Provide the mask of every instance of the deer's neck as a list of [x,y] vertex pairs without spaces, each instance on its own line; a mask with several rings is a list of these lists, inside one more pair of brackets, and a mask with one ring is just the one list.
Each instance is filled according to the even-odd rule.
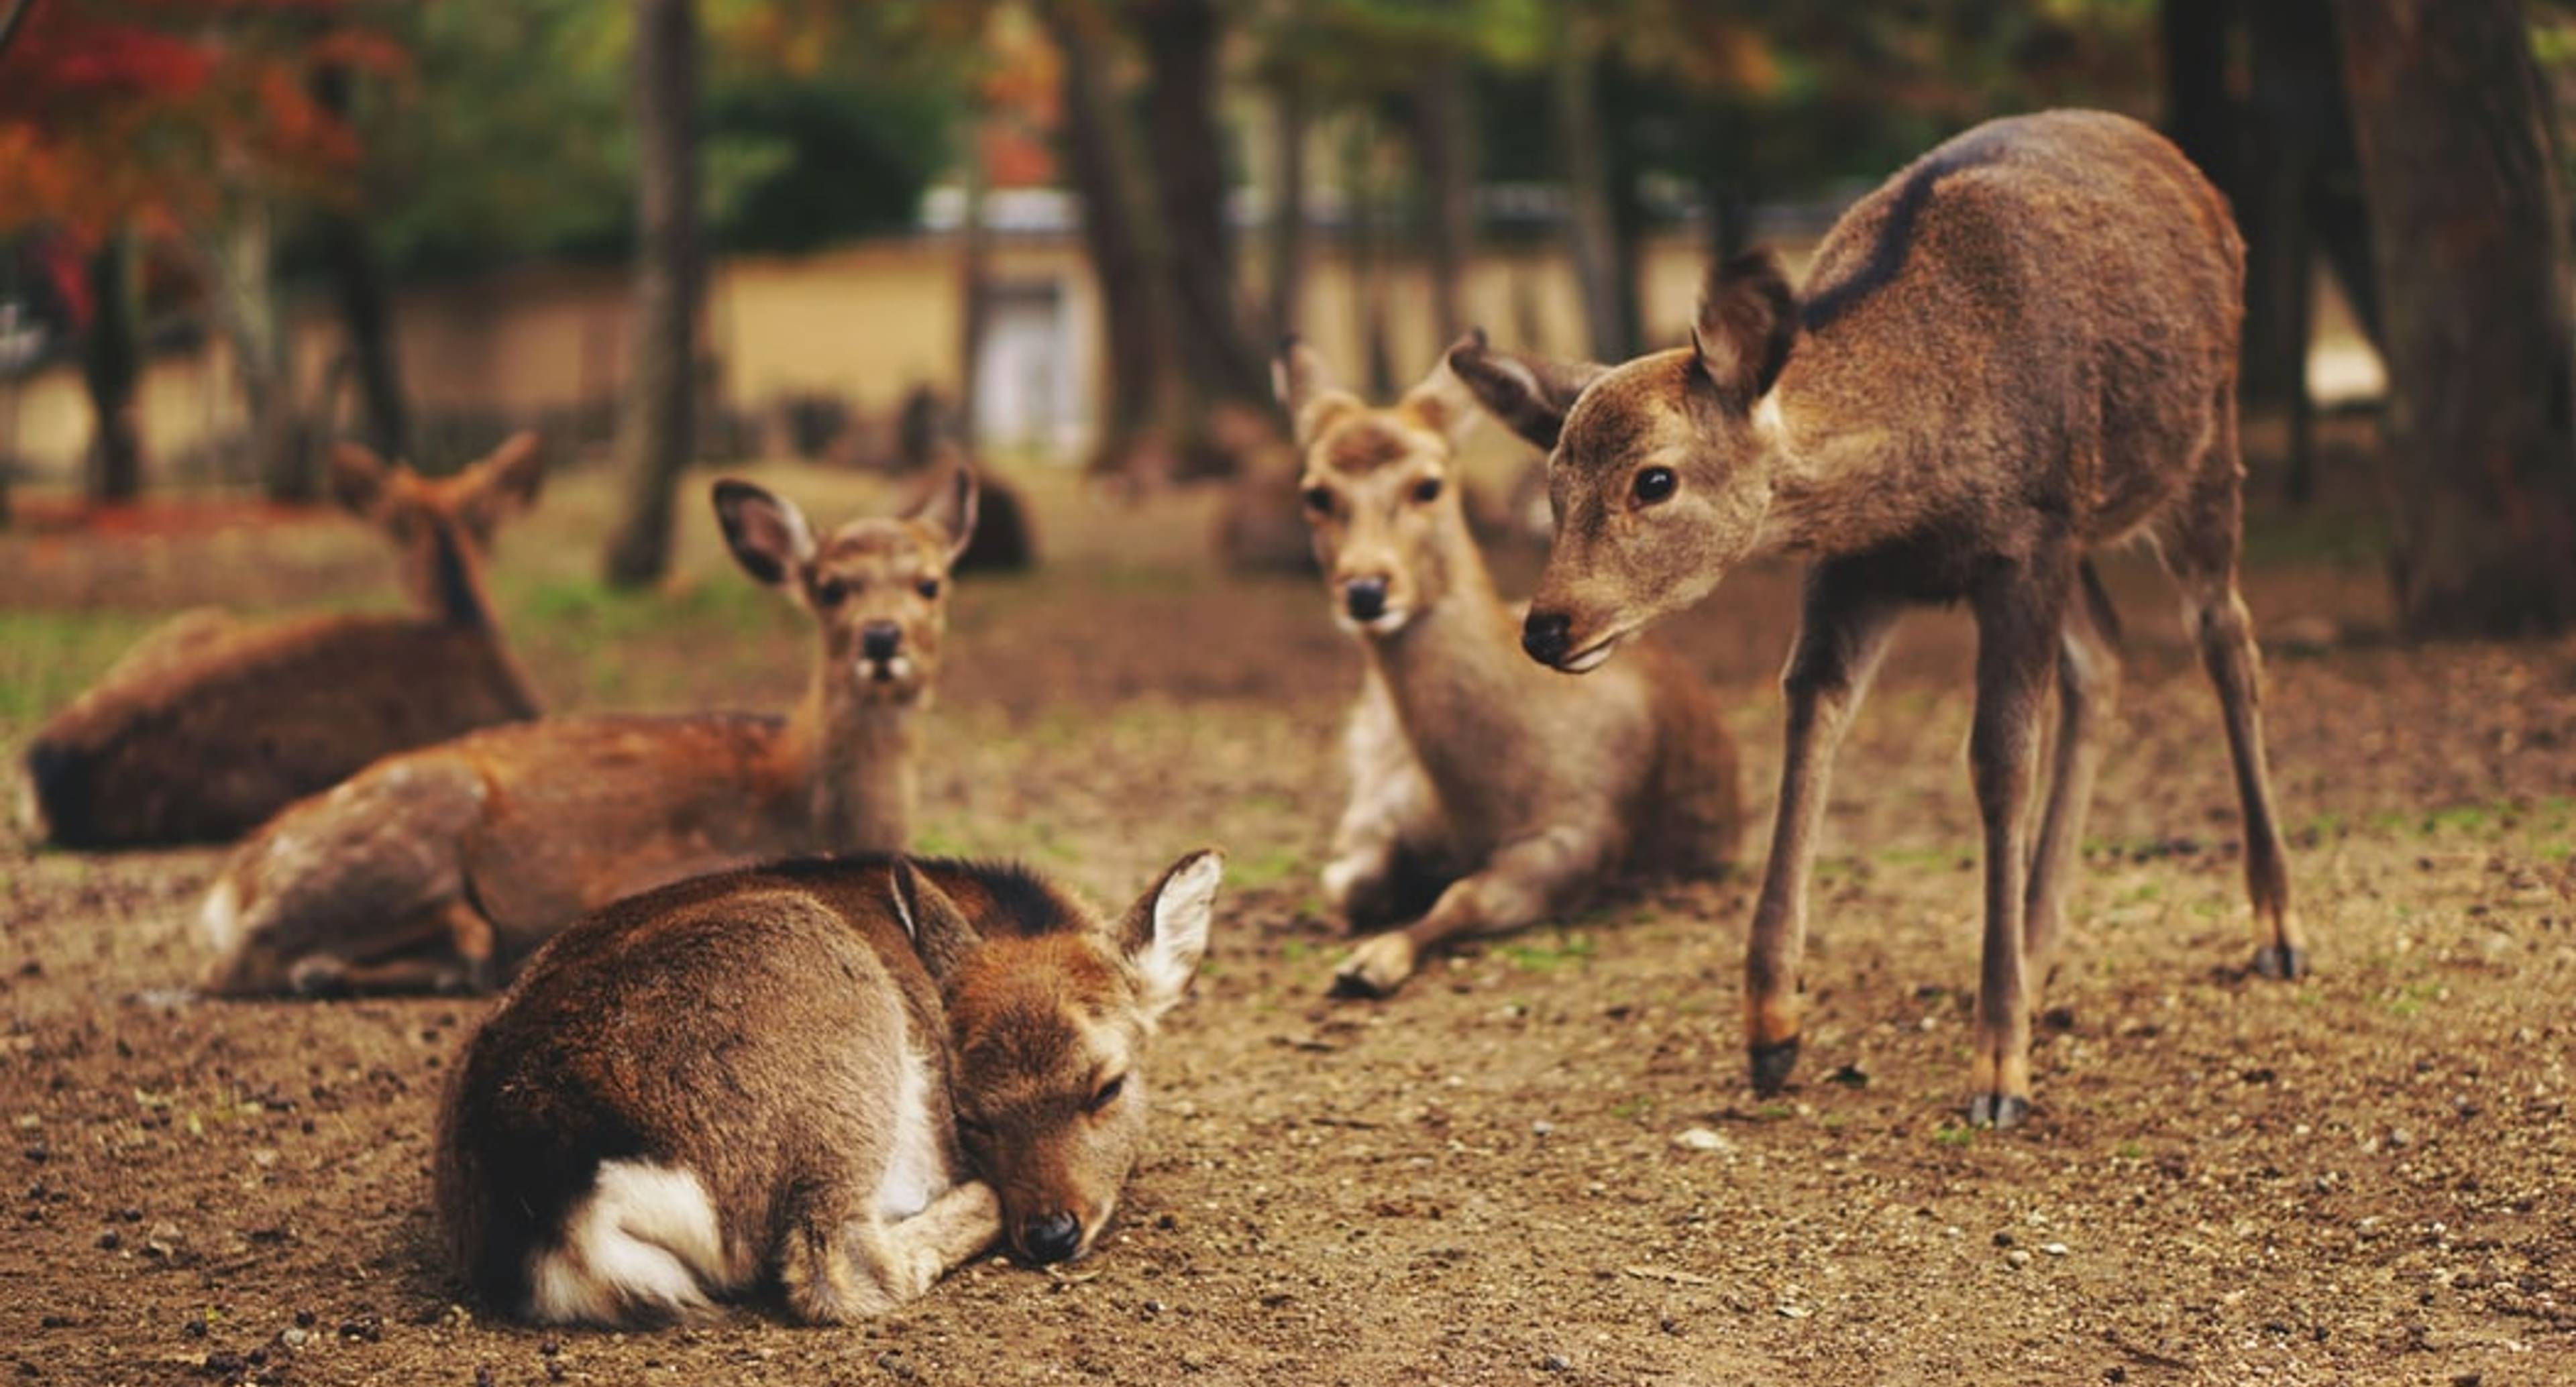
[[1766,442],[1773,479],[1771,499],[1754,548],[1817,557],[1856,553],[1882,545],[1913,531],[1945,505],[1947,474],[1909,465],[1910,434],[1887,427],[1874,417],[1838,407],[1833,401],[1807,399],[1787,379],[1757,410],[1757,423]]
[[453,629],[478,634],[491,654],[490,677],[496,679],[520,716],[533,717],[541,710],[532,683],[504,639],[491,601],[480,555],[454,523],[431,523],[427,551],[416,560],[422,570],[417,580],[428,618]]
[[817,850],[895,852],[906,848],[915,789],[916,726],[920,700],[900,703],[862,701],[819,676],[789,721],[784,739],[791,772],[808,805],[812,846]]
[[1442,593],[1396,632],[1363,637],[1368,656],[1387,687],[1411,739],[1419,746],[1442,740],[1476,739],[1473,729],[1517,707],[1516,678],[1525,659],[1518,650],[1512,614],[1499,597],[1471,537],[1462,533],[1444,537],[1438,557],[1445,570]]

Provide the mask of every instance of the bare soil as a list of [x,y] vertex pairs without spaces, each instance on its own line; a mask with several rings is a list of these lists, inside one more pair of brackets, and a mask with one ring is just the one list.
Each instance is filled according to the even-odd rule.
[[[1338,940],[1312,886],[1339,795],[1333,732],[1358,668],[1311,583],[1227,579],[1204,557],[1211,496],[1110,512],[1053,476],[1029,478],[1047,567],[964,584],[925,786],[925,849],[1023,856],[1115,901],[1183,848],[1215,841],[1234,854],[1211,962],[1153,1058],[1157,1136],[1099,1253],[1063,1276],[984,1261],[867,1328],[798,1329],[758,1302],[698,1329],[629,1336],[516,1328],[461,1300],[429,1235],[425,1138],[444,1071],[487,1004],[450,999],[212,1005],[176,994],[200,962],[189,922],[217,850],[71,856],[0,837],[1,1374],[23,1382],[1565,1382],[2576,1382],[2576,642],[2405,647],[2384,640],[2384,583],[2370,560],[2302,525],[2266,531],[2248,598],[2274,638],[2266,712],[2317,975],[2287,986],[2250,978],[2235,812],[2215,707],[2150,567],[2116,564],[2132,659],[2074,926],[2041,1030],[2035,1119],[2007,1135],[1960,1127],[1978,903],[1964,748],[1972,635],[1955,613],[1915,617],[1844,754],[1818,886],[1805,1059],[1785,1102],[1758,1103],[1744,1086],[1736,1017],[1749,877],[1662,892],[1464,953],[1382,1004],[1323,999]],[[0,753],[162,612],[203,600],[268,611],[389,601],[383,562],[354,526],[257,524],[0,537]],[[610,597],[587,582],[605,487],[572,477],[503,548],[498,585],[536,679],[564,707],[778,706],[800,686],[806,641],[795,617],[726,568],[693,510],[684,578],[661,595]],[[1723,689],[1766,817],[1795,573],[1749,571],[1666,635]],[[833,518],[868,492],[852,479],[783,471],[771,479]]]

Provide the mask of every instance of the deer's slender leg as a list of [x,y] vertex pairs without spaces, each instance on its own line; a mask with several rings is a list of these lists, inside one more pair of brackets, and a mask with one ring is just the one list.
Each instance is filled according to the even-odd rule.
[[1598,875],[1604,863],[1608,834],[1585,825],[1572,823],[1500,848],[1482,869],[1451,884],[1420,921],[1361,941],[1336,972],[1333,990],[1340,995],[1385,996],[1414,972],[1423,957],[1457,938],[1505,932],[1537,922],[1564,905],[1572,891]]
[[1001,1234],[1001,1207],[996,1193],[982,1181],[970,1180],[949,1189],[920,1212],[896,1224],[865,1220],[851,1229],[854,1258],[894,1305],[919,1297],[950,1271],[992,1245]]
[[1970,744],[1972,778],[1984,828],[1985,925],[1972,1057],[1971,1123],[2002,1127],[2017,1124],[2028,1112],[2030,1011],[2024,952],[2027,814],[2035,776],[2038,724],[2050,671],[2054,667],[2075,570],[2072,555],[2014,565],[1990,575],[1971,596],[1979,629],[1976,706]]
[[2066,605],[2057,659],[2060,712],[2052,784],[2028,884],[2024,930],[2024,966],[2033,983],[2030,1000],[2036,1005],[2049,977],[2066,920],[2068,902],[2080,860],[2084,826],[2104,748],[2104,736],[2115,711],[2121,676],[2117,621],[2089,560],[2081,564],[2082,593]]
[[1882,655],[1902,604],[1872,589],[1854,568],[1827,560],[1808,574],[1799,634],[1782,682],[1787,702],[1785,750],[1771,849],[1749,936],[1746,963],[1745,1024],[1751,1080],[1758,1094],[1777,1093],[1794,1065],[1799,1047],[1798,970],[1805,942],[1808,871],[1825,809],[1833,758]]

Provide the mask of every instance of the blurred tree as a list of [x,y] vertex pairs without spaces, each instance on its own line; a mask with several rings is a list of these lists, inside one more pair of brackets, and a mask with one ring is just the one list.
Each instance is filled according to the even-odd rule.
[[0,86],[0,229],[46,225],[84,245],[105,247],[94,263],[90,344],[83,356],[100,441],[92,488],[103,498],[130,495],[140,484],[140,458],[130,413],[141,357],[132,290],[145,243],[181,250],[194,264],[198,289],[234,341],[235,362],[250,408],[258,467],[275,489],[294,491],[305,478],[300,405],[286,372],[271,258],[278,209],[331,198],[357,157],[349,127],[313,98],[312,79],[324,68],[391,70],[401,55],[379,32],[353,20],[340,0],[98,0],[84,5],[42,4],[24,11]]
[[[315,216],[314,231],[348,337],[347,359],[357,378],[367,441],[381,457],[415,460],[398,358],[392,301],[366,220],[351,205],[324,205]],[[321,67],[312,78],[316,104],[344,124],[351,122],[356,76],[344,63]],[[326,415],[335,403],[326,393],[321,403]]]
[[635,0],[633,109],[637,143],[637,242],[634,309],[616,446],[624,493],[621,514],[604,555],[604,576],[612,586],[633,587],[656,581],[667,571],[676,488],[693,452],[699,379],[696,334],[702,288],[696,139],[697,23],[694,0]]
[[2519,0],[2338,0],[2343,60],[2373,231],[2392,393],[2388,456],[2394,505],[2393,575],[2402,622],[2417,636],[2498,635],[2561,629],[2576,621],[2576,436],[2571,436],[2567,225],[2552,129]]

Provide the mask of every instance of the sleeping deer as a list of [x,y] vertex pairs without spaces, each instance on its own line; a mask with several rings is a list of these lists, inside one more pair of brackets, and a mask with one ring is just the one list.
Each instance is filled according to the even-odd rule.
[[[1967,601],[1980,631],[1970,761],[1985,834],[1985,920],[1968,1115],[1977,1123],[2017,1123],[2029,1109],[2029,1019],[2059,939],[2120,671],[2116,621],[2087,553],[2135,537],[2151,543],[2173,577],[2222,708],[2243,815],[2257,972],[2287,979],[2306,967],[2264,768],[2257,647],[2237,583],[2241,483],[2235,391],[2244,252],[2224,200],[2177,149],[2141,124],[2105,113],[2059,112],[1991,122],[1940,146],[1853,207],[1820,244],[1802,300],[1767,254],[1718,266],[1701,303],[1694,345],[1611,367],[1558,365],[1491,352],[1478,334],[1453,347],[1449,360],[1496,414],[1552,454],[1548,469],[1557,536],[1521,636],[1531,657],[1562,670],[1598,669],[1635,631],[1706,596],[1736,563],[1770,550],[1811,556],[1799,637],[1786,669],[1787,741],[1777,821],[1747,954],[1746,1031],[1756,1090],[1778,1090],[1797,1055],[1806,888],[1833,757],[1902,609],[1921,602]],[[2053,783],[2035,846],[2025,839],[2042,711],[2053,673],[2061,697]]]
[[447,479],[423,478],[353,443],[338,444],[329,463],[332,488],[343,507],[380,528],[401,551],[403,583],[417,610],[413,616],[321,616],[251,625],[212,608],[189,611],[156,630],[37,734],[25,757],[39,834],[62,846],[92,848],[228,839],[247,831],[296,799],[334,785],[379,757],[538,713],[537,700],[502,638],[484,587],[482,564],[498,522],[536,499],[543,471],[536,435],[521,433],[471,468]]
[[1606,679],[1579,682],[1532,666],[1515,648],[1516,613],[1501,600],[1468,527],[1453,445],[1478,416],[1473,399],[1444,364],[1393,406],[1373,409],[1330,383],[1317,353],[1291,341],[1273,372],[1303,456],[1302,500],[1337,620],[1360,640],[1368,666],[1345,736],[1351,791],[1322,880],[1327,895],[1354,931],[1410,922],[1361,942],[1337,972],[1337,992],[1383,996],[1399,986],[1428,954],[1455,938],[1514,930],[1569,910],[1622,874],[1710,875],[1729,859],[1741,830],[1735,752],[1707,689],[1678,662],[1653,649]]
[[467,1047],[440,1114],[434,1159],[438,1212],[459,1267],[487,1302],[530,1320],[614,1324],[670,1320],[773,1277],[797,1318],[834,1323],[901,1305],[1001,1236],[1030,1265],[1074,1260],[1092,1249],[1138,1156],[1148,1108],[1141,1061],[1159,1018],[1182,997],[1203,955],[1222,858],[1207,850],[1183,857],[1115,924],[1063,889],[1019,868],[876,857],[794,861],[682,882],[597,911],[546,947]]
[[948,569],[974,528],[975,479],[959,471],[923,510],[901,519],[859,519],[818,540],[795,505],[745,481],[717,482],[714,503],[734,558],[756,579],[786,594],[816,625],[815,662],[805,698],[786,718],[730,714],[565,716],[488,730],[378,762],[334,790],[291,807],[242,846],[219,873],[200,918],[215,959],[202,986],[219,994],[476,988],[584,911],[628,893],[721,867],[806,851],[901,849],[908,835],[917,719],[937,670],[949,596]]

